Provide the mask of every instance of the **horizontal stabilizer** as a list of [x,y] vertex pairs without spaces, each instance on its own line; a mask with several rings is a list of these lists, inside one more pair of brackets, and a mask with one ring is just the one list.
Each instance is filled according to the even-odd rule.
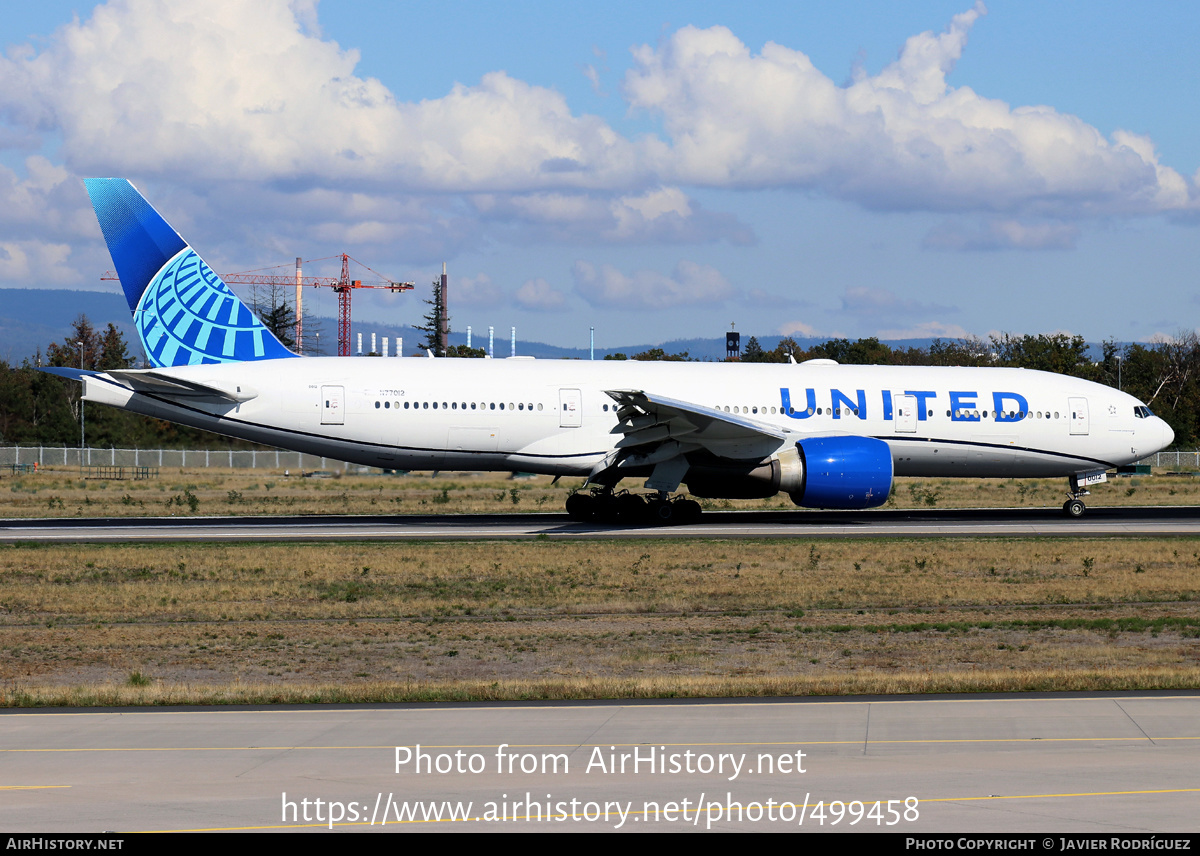
[[93,376],[99,372],[91,370],[67,367],[40,367],[40,371],[73,380],[81,381],[86,377]]
[[182,378],[161,370],[114,370],[103,374],[137,392],[172,397],[215,397],[238,403],[251,400],[258,395],[257,391],[245,385],[220,385]]

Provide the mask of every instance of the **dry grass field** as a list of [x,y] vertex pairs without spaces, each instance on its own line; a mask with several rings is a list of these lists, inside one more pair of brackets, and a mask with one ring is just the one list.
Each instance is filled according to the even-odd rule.
[[[1200,687],[1200,541],[1185,539],[835,541],[801,539],[769,541],[694,541],[113,545],[0,545],[0,705],[215,703],[820,694],[841,693]],[[258,488],[264,496],[354,498],[350,504],[401,496],[401,507],[438,496],[431,483],[485,505],[496,485],[511,485],[523,494],[517,507],[560,490],[544,484],[374,478]],[[200,503],[222,504],[219,489],[196,478],[191,489]],[[111,493],[76,484],[59,487],[63,499]],[[171,496],[172,483],[143,487],[143,498]]]
[[[562,512],[567,494],[581,485],[582,479],[564,479],[554,485],[548,477],[510,478],[508,474],[416,473],[404,476],[332,472],[326,477],[303,477],[297,472],[205,468],[163,469],[158,478],[144,481],[85,479],[74,468],[50,469],[34,474],[0,475],[0,518],[40,517],[201,516],[293,514],[416,514],[443,513]],[[1065,479],[919,479],[899,478],[887,507],[900,508],[1027,507],[1059,508],[1065,498]],[[1200,476],[1160,474],[1115,479],[1094,489],[1092,502],[1098,505],[1200,505]],[[705,508],[795,509],[789,499],[783,495],[767,500],[702,500]]]

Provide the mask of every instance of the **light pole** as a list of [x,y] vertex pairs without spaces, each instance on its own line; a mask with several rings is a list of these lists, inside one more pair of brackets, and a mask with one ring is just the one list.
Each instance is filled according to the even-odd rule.
[[[81,432],[80,449],[80,467],[84,466],[84,460],[83,460],[85,444],[85,402],[81,389],[81,398],[80,402],[81,408],[81,415],[80,428]],[[80,354],[80,368],[82,373],[84,366],[84,341],[81,340],[78,342]]]

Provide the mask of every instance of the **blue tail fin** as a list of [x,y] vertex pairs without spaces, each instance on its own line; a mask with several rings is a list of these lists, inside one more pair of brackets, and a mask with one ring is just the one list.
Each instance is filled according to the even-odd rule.
[[146,353],[154,367],[275,359],[295,356],[269,331],[126,179],[97,178],[84,180]]

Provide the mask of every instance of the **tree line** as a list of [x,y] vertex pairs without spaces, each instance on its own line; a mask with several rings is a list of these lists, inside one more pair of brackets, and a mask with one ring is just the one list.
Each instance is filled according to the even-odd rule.
[[[892,347],[875,338],[833,339],[805,348],[791,338],[783,338],[773,350],[763,349],[755,336],[750,338],[739,361],[749,363],[786,363],[790,360],[831,359],[843,364],[1022,367],[1068,375],[1119,388],[1144,402],[1175,429],[1176,447],[1194,447],[1200,434],[1200,337],[1193,331],[1150,343],[1119,346],[1111,340],[1103,343],[1098,361],[1083,338],[1064,334],[1012,335],[933,341],[929,347]],[[81,384],[38,371],[40,365],[102,370],[132,368],[135,362],[120,331],[111,324],[99,332],[85,316],[78,317],[68,338],[16,366],[0,359],[0,445],[77,445],[79,441]],[[86,410],[86,438],[89,446],[128,448],[248,448],[252,444],[103,406],[95,406]],[[691,361],[688,352],[668,353],[659,347],[641,353],[608,355],[605,360]],[[437,294],[426,319],[427,348],[436,349]],[[284,336],[295,318],[262,313],[264,322]],[[446,356],[484,356],[484,350],[456,346]]]

